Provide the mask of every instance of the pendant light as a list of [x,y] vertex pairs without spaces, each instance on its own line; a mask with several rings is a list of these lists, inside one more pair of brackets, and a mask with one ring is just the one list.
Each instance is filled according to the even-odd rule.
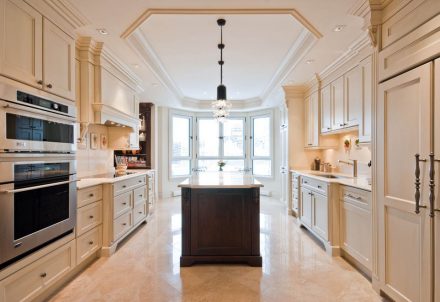
[[227,101],[227,92],[226,87],[223,83],[223,67],[224,63],[223,56],[223,49],[226,47],[223,43],[223,38],[222,31],[223,27],[226,23],[226,19],[217,19],[217,23],[220,28],[220,44],[217,45],[220,50],[220,60],[217,62],[220,66],[220,84],[217,88],[217,100],[212,103],[213,110],[213,116],[220,122],[224,122],[229,115],[229,110],[232,106],[230,102]]

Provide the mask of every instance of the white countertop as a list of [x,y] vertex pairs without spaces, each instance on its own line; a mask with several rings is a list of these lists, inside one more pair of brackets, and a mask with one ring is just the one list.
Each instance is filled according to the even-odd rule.
[[[355,178],[349,175],[338,173],[333,173],[316,171],[308,170],[291,170],[291,171],[307,177],[313,178],[329,183],[337,183],[339,184],[357,188],[371,192],[371,186],[368,182],[367,178],[361,177],[357,177]],[[332,175],[339,176],[339,178],[328,178],[319,176],[323,174],[326,175],[330,174]]]
[[113,177],[113,173],[101,174],[98,175],[85,177],[80,179],[77,183],[77,189],[81,189],[97,185],[108,183],[113,183],[124,180],[142,175],[148,174],[151,171],[155,171],[153,170],[143,169],[141,170],[128,170],[129,174],[122,176],[117,177]]
[[191,188],[250,188],[263,187],[263,185],[250,174],[246,174],[234,172],[200,172],[188,178],[179,184],[178,187]]

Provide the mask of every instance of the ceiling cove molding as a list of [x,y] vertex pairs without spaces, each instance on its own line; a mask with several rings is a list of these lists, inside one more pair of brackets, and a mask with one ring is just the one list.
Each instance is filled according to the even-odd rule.
[[288,53],[273,77],[270,82],[268,86],[263,93],[261,97],[262,101],[266,101],[270,95],[275,89],[281,85],[291,72],[301,61],[307,54],[310,49],[314,46],[317,41],[317,39],[307,30],[304,28],[299,37],[290,49]]
[[[230,15],[235,14],[252,14],[256,15],[260,14],[279,14],[290,15],[301,24],[318,39],[323,37],[316,27],[297,11],[291,8],[289,9],[147,9],[121,34],[121,38],[126,39],[134,33],[150,16],[159,14],[172,15],[183,14],[181,15],[198,14]],[[53,0],[45,0],[48,1],[55,1]]]
[[284,94],[285,92],[285,97],[286,99],[291,98],[303,98],[306,90],[308,88],[304,85],[286,85],[288,86],[283,86]]
[[138,55],[142,60],[142,61],[152,72],[156,78],[160,81],[163,86],[168,88],[175,98],[181,100],[185,97],[172,78],[168,73],[157,55],[144,35],[139,31],[137,31],[127,38],[127,41],[129,45]]
[[377,47],[380,41],[380,26],[382,22],[382,12],[383,8],[387,6],[391,1],[387,0],[359,0],[354,3],[354,5],[348,10],[347,14],[359,17],[363,19],[363,29],[367,31],[369,35],[372,47]]
[[365,32],[360,38],[356,40],[349,46],[347,51],[345,52],[338,58],[329,65],[318,75],[320,79],[324,79],[336,71],[351,59],[357,55],[360,51],[367,47],[371,47],[370,38],[368,32]]
[[42,0],[66,20],[69,24],[75,28],[83,27],[91,23],[83,14],[70,3],[66,0]]

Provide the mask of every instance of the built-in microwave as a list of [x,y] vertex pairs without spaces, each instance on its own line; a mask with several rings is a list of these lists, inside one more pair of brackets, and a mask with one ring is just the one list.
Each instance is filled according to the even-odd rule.
[[0,152],[34,152],[57,153],[74,153],[76,150],[76,129],[75,125],[76,119],[75,103],[40,91],[32,88],[26,88],[26,91],[8,84],[0,82]]
[[76,224],[76,161],[74,155],[68,154],[56,154],[52,155],[44,154],[22,154],[0,153],[0,269],[19,259],[37,249],[52,242],[73,231]]

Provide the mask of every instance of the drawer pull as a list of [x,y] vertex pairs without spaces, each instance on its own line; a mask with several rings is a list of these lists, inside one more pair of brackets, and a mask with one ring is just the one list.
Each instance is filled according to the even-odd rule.
[[41,273],[40,276],[41,278],[45,278],[47,275],[47,273],[45,272]]
[[95,194],[91,193],[90,192],[89,197],[94,197],[94,195]]
[[126,223],[122,223],[123,226],[126,226],[128,224]]
[[121,203],[124,205],[125,205],[128,203],[126,202]]
[[92,215],[90,215],[89,218],[92,219],[95,217]]
[[354,196],[351,194],[347,194],[346,196],[350,198],[352,198],[358,200],[362,200],[363,198],[359,196]]
[[124,185],[123,184],[122,188],[126,188],[128,186]]
[[89,245],[93,245],[95,243],[93,241],[89,241]]
[[141,183],[144,181],[140,180],[137,182]]
[[306,184],[308,184],[308,182],[306,181],[303,182]]
[[143,194],[139,194],[139,197],[143,197]]
[[140,211],[139,210],[138,214],[142,214],[144,212]]

